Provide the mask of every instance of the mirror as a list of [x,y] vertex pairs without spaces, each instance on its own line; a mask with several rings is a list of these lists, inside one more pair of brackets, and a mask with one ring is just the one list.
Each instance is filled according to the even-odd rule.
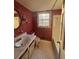
[[20,17],[17,11],[14,10],[14,29],[17,29],[20,25]]

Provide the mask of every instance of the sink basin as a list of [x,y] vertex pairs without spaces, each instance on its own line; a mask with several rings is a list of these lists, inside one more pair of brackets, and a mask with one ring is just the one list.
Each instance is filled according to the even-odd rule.
[[24,38],[22,38],[19,40],[15,42],[14,43],[14,47],[18,48],[21,47],[25,46],[27,44],[29,44],[27,43],[31,40],[28,38],[22,37]]
[[28,45],[28,42],[36,37],[34,34],[29,34],[25,33],[23,34],[19,35],[21,36],[16,37],[14,43],[14,47],[18,47],[17,48],[25,46],[27,43]]

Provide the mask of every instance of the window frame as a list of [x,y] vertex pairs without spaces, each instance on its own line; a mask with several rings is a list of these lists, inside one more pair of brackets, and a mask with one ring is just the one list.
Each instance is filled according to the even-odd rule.
[[[37,15],[37,26],[41,28],[50,28],[51,26],[51,21],[52,17],[51,16],[51,12],[49,11],[40,11],[42,12],[38,12]],[[49,20],[48,18],[49,22],[49,25],[47,26],[39,26],[39,14],[46,14],[44,13],[49,13]]]

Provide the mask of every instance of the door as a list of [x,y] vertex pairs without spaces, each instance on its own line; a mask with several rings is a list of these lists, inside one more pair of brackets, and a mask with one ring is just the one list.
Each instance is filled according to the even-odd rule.
[[52,38],[53,38],[58,52],[59,52],[59,44],[57,43],[60,39],[61,31],[61,15],[54,15],[53,18],[53,25],[52,29],[53,27],[52,36],[53,34]]
[[53,28],[52,35],[53,33],[52,37],[54,40],[54,41],[56,48],[57,51],[59,56],[59,59],[64,59],[65,55],[65,50],[62,48],[66,45],[64,45],[65,41],[65,28],[64,21],[65,23],[64,19],[64,15],[62,20],[61,15],[54,15],[53,18],[53,25],[52,30]]

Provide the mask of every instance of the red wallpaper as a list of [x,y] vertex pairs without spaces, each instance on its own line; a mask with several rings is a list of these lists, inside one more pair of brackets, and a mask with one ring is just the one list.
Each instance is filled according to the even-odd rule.
[[[14,2],[14,9],[18,11],[20,15],[22,22],[21,20],[21,25],[18,29],[14,30],[14,35],[15,37],[23,33],[23,32],[27,32],[30,33],[35,32],[37,36],[42,37],[40,38],[46,39],[51,41],[52,37],[52,29],[53,31],[52,26],[49,28],[41,28],[37,27],[37,16],[36,12],[32,12],[26,8],[15,1]],[[61,14],[61,9],[57,9],[59,10],[53,10],[52,12],[52,16],[53,18],[53,15]],[[23,21],[23,20],[22,16],[26,17],[26,19],[28,22],[27,23]],[[52,20],[53,20],[54,19],[52,19]]]
[[58,10],[52,10],[53,13],[51,14],[56,15],[60,15],[62,10],[60,9],[56,9]]
[[[14,1],[14,8],[17,12],[18,11],[19,14],[21,19],[21,24],[19,28],[15,30],[14,31],[14,37],[15,37],[23,33],[24,32],[28,32],[29,33],[33,32],[33,17],[32,12],[20,4],[18,2]],[[25,20],[22,18],[25,17]],[[24,22],[26,21],[27,19],[27,22]],[[23,20],[24,20],[24,21],[23,21]]]
[[49,28],[41,28],[37,26],[37,12],[35,12],[33,13],[34,19],[34,23],[33,21],[34,27],[33,25],[34,29],[34,30],[37,36],[39,36],[39,37],[44,39],[51,40],[52,36],[52,31],[51,30],[53,29]]
[[[34,27],[33,25],[34,29],[34,30],[36,34],[36,35],[44,39],[46,39],[50,41],[52,40],[52,29],[53,31],[52,26],[49,28],[39,28],[37,25],[37,12],[35,12],[33,13],[34,19],[34,23],[33,21]],[[53,18],[53,15],[57,15],[61,14],[61,9],[57,9],[59,10],[53,10],[52,12],[52,16]],[[54,19],[52,19],[52,20],[53,20]]]

